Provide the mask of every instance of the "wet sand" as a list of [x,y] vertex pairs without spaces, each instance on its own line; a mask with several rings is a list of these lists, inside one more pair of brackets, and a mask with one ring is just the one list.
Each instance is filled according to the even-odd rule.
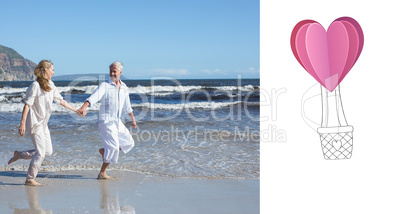
[[260,207],[260,179],[195,179],[164,177],[117,171],[109,171],[110,175],[117,178],[113,180],[96,180],[97,171],[75,171],[40,172],[36,180],[44,185],[40,187],[32,187],[23,185],[25,180],[26,172],[22,171],[0,171],[0,209],[4,213],[142,213],[184,213],[188,214],[207,213],[234,214],[239,213],[259,213]]

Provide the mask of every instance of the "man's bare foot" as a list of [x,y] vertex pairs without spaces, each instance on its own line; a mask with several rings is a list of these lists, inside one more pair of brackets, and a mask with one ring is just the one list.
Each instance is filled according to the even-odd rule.
[[28,180],[30,181],[26,181],[25,184],[25,185],[30,186],[41,186],[43,185],[33,180]]
[[14,151],[14,156],[8,161],[8,165],[18,160],[19,158],[19,152],[18,151]]
[[105,174],[99,173],[97,179],[103,180],[104,179],[114,179],[112,177]]

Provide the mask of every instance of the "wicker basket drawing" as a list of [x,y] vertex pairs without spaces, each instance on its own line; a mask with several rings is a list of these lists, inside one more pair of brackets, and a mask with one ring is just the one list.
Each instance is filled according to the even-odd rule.
[[324,127],[318,128],[317,132],[319,133],[321,142],[322,151],[325,159],[330,160],[344,159],[348,159],[352,157],[353,143],[353,126],[344,126],[342,127]]

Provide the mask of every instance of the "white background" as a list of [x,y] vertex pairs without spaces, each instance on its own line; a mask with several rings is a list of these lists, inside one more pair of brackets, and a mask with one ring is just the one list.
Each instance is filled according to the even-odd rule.
[[[355,1],[351,0],[325,1],[298,0],[286,1],[261,0],[261,56],[261,87],[264,91],[261,97],[261,116],[271,118],[260,123],[262,135],[271,126],[286,133],[286,142],[272,142],[271,138],[262,136],[261,147],[261,213],[343,213],[402,213],[402,154],[401,95],[402,31],[402,9],[399,1]],[[363,30],[365,42],[359,59],[341,84],[342,99],[347,120],[354,128],[354,147],[352,159],[346,160],[330,161],[323,158],[318,134],[304,122],[301,113],[301,100],[304,93],[317,82],[302,68],[293,55],[290,45],[290,36],[293,28],[300,20],[311,19],[320,23],[327,29],[332,21],[343,16],[350,16],[359,22]],[[283,89],[287,92],[279,95],[277,101],[276,122],[272,118],[272,89]],[[321,115],[321,106],[319,102],[315,105],[309,105],[308,111],[319,119]]]

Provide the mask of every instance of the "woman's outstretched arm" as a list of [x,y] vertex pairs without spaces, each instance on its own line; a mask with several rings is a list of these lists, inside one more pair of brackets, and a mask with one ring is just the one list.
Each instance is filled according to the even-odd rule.
[[67,101],[63,100],[60,102],[60,105],[74,112],[77,112],[77,109],[76,109],[70,105]]

